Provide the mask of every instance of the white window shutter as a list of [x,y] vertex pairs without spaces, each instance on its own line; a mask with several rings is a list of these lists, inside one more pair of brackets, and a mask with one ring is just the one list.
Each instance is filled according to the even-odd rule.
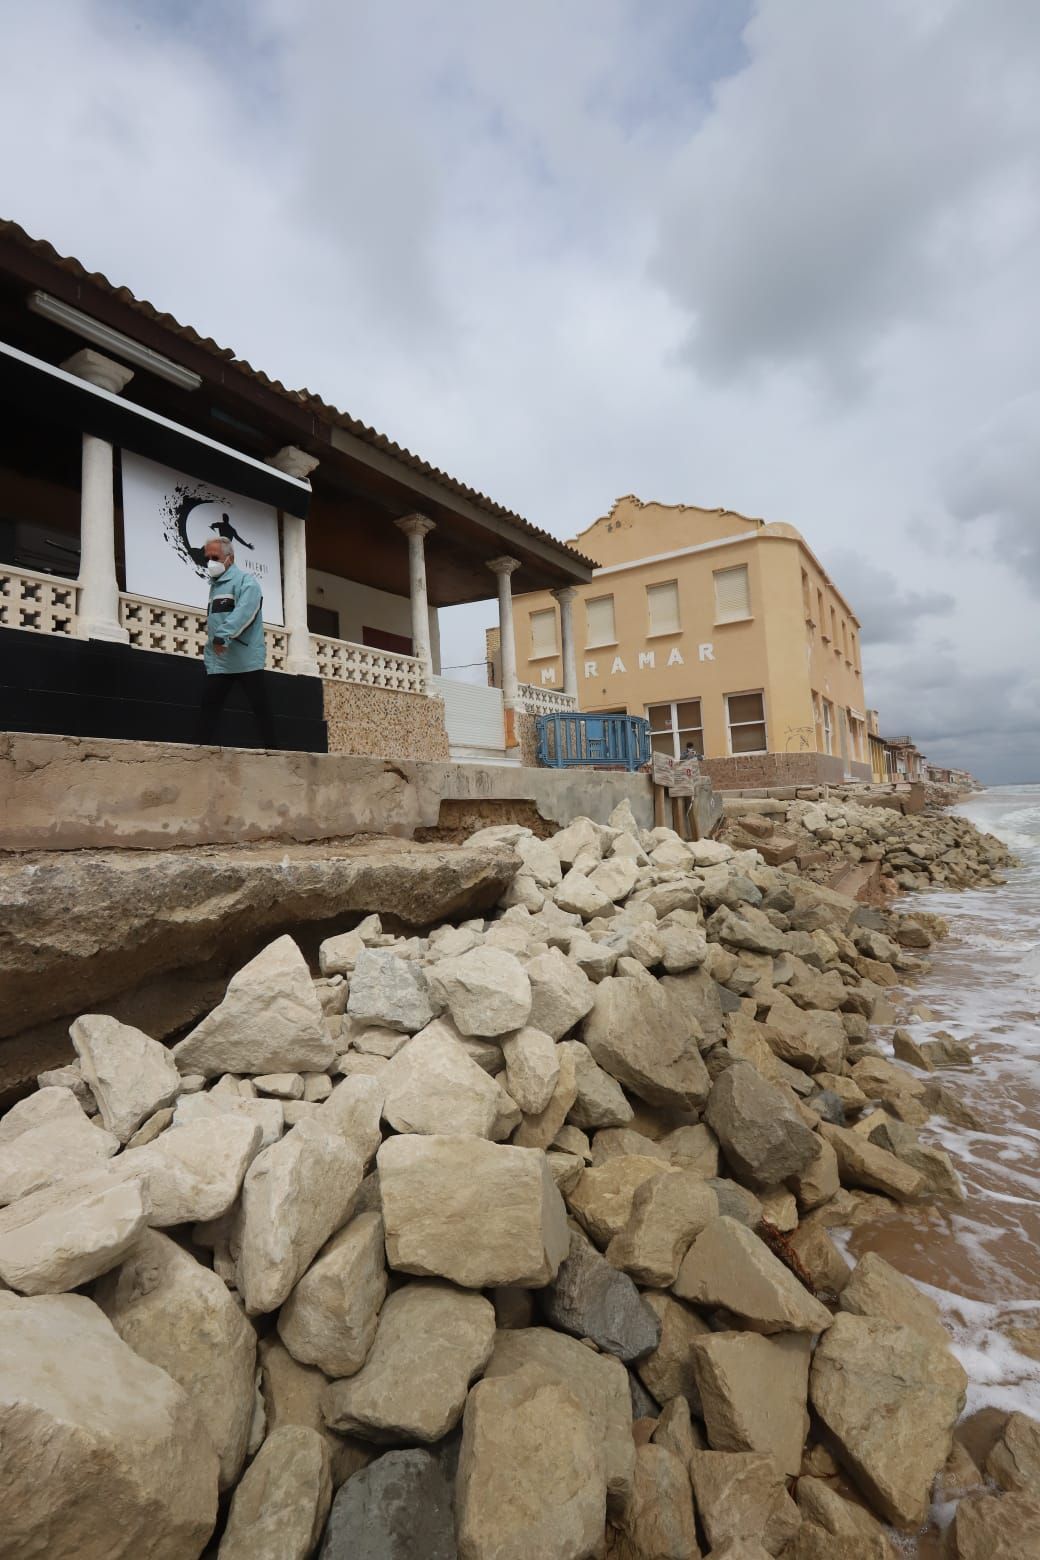
[[586,601],[587,629],[587,645],[591,647],[616,643],[614,608],[614,596],[610,595]]
[[555,609],[533,611],[530,616],[532,648],[531,653],[533,657],[553,655],[557,652],[557,617]]
[[748,572],[747,564],[718,571],[714,573],[716,604],[716,622],[721,623],[748,618],[751,614]]
[[646,591],[648,611],[649,633],[655,635],[678,633],[680,629],[678,591],[676,580],[665,583],[648,586]]

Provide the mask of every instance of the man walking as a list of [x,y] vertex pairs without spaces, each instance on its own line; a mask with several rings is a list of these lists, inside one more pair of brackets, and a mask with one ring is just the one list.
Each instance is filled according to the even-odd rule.
[[207,641],[204,653],[206,679],[199,721],[199,742],[215,745],[219,715],[236,681],[242,686],[259,727],[260,745],[267,750],[278,747],[264,683],[265,643],[262,616],[262,591],[256,578],[235,566],[233,545],[223,536],[207,541],[204,547],[210,584],[207,618]]

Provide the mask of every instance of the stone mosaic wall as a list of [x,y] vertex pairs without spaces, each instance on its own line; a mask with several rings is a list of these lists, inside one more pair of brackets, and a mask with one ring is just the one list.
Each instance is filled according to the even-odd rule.
[[526,767],[537,767],[537,735],[536,716],[517,710],[516,715],[516,730],[520,745],[522,765]]
[[328,680],[323,683],[325,717],[328,728],[328,751],[333,753],[431,761],[449,759],[449,749],[443,701],[421,695],[382,689],[356,683]]

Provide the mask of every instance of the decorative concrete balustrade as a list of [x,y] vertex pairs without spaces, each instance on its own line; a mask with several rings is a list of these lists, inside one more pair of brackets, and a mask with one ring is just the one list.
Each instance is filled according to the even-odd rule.
[[37,574],[4,565],[0,567],[0,626],[68,637],[77,637],[79,590],[77,582],[54,576]]
[[575,712],[578,706],[577,699],[574,695],[563,691],[527,684],[519,684],[519,695],[522,707],[527,714],[536,715]]

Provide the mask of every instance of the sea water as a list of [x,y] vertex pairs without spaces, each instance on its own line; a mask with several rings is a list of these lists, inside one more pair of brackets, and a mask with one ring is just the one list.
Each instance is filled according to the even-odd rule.
[[[930,950],[931,969],[906,988],[891,991],[900,1022],[919,1042],[941,1031],[969,1041],[976,1057],[972,1068],[941,1069],[935,1077],[957,1092],[978,1118],[978,1128],[958,1127],[935,1115],[920,1131],[921,1140],[946,1149],[963,1179],[967,1201],[904,1209],[854,1231],[842,1242],[852,1258],[873,1249],[918,1283],[939,1306],[969,1380],[965,1417],[987,1406],[1040,1416],[1040,784],[991,789],[957,807],[956,812],[1009,845],[1022,865],[1008,870],[1006,886],[907,896],[896,908],[937,912],[949,921],[950,936]],[[882,1051],[891,1052],[891,1030],[871,1031]],[[914,1018],[909,1009],[922,1004],[932,1013],[931,1019]],[[910,1552],[933,1553],[928,1541]],[[937,1511],[940,1522],[953,1513]]]

